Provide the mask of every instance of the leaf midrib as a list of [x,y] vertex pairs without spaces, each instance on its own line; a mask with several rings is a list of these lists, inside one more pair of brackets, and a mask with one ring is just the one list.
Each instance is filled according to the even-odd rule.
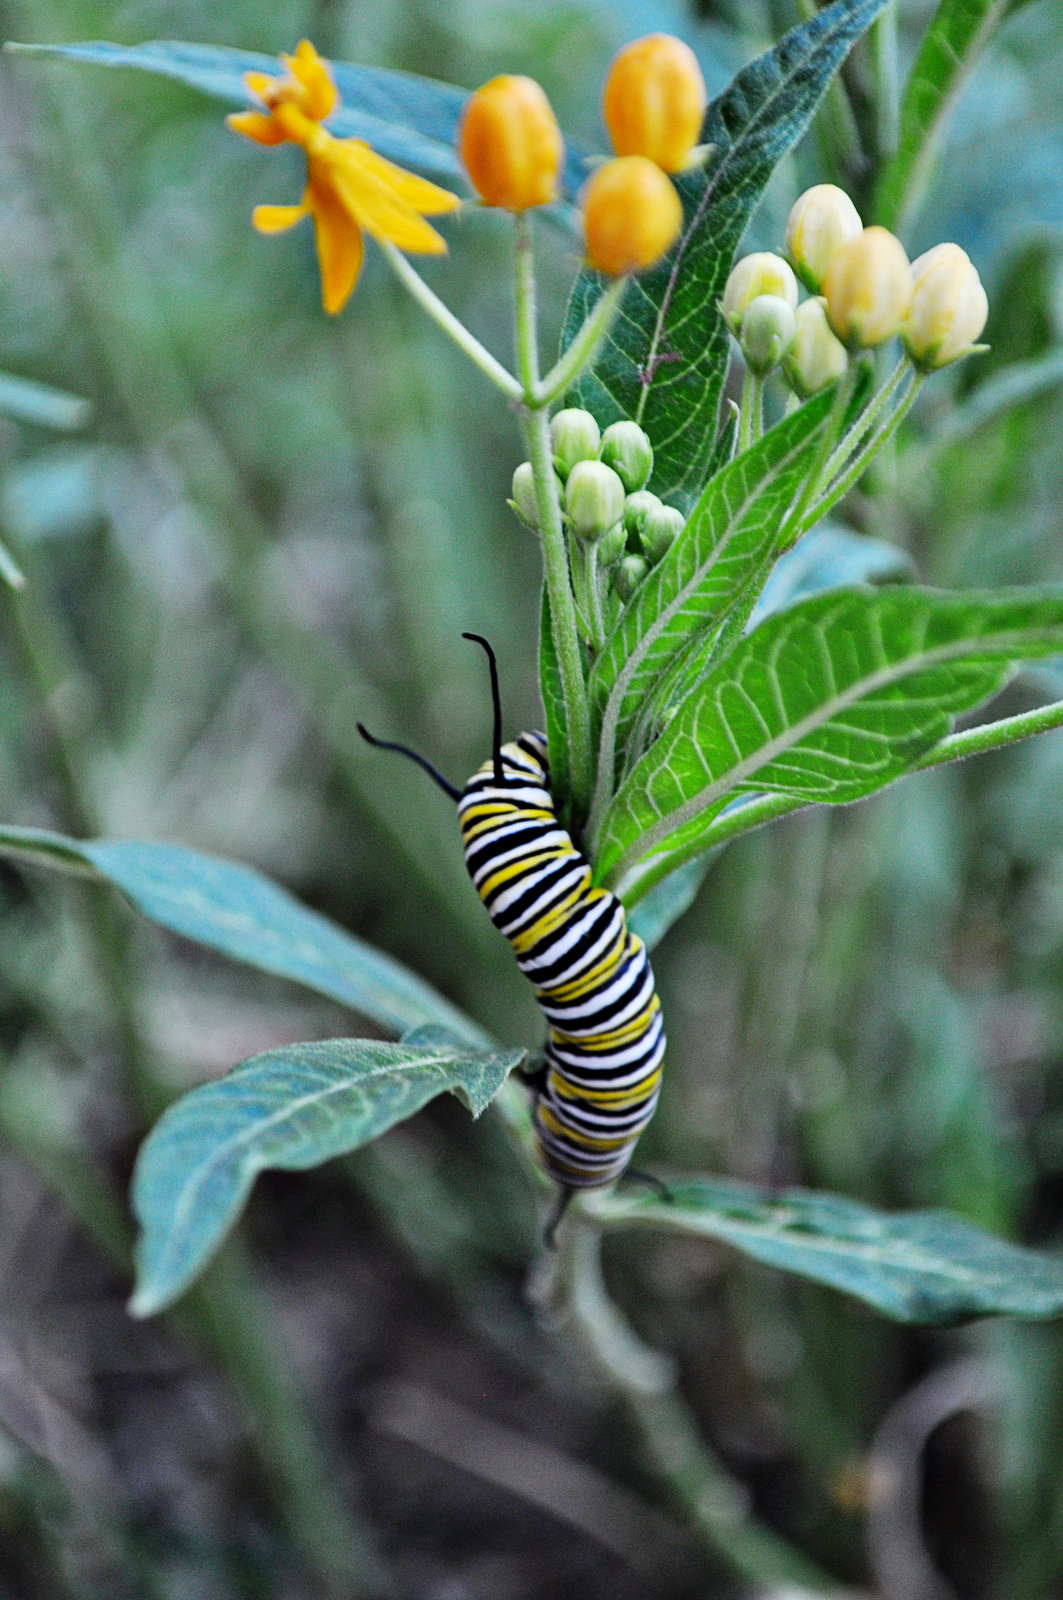
[[[268,1129],[297,1114],[308,1105],[318,1104],[332,1096],[366,1084],[383,1075],[391,1076],[453,1064],[459,1058],[453,1053],[441,1053],[436,1056],[375,1066],[357,1077],[349,1076],[341,1082],[303,1095],[214,1148],[209,1158],[195,1169],[194,1177],[184,1188],[173,1213],[172,1225],[168,1231],[171,1240],[183,1230],[191,1209],[208,1177],[228,1162],[243,1146],[251,1143]],[[253,1177],[258,1168],[243,1169],[243,1175]],[[172,1248],[167,1254],[171,1259],[174,1253]]]
[[616,737],[628,688],[651,649],[696,590],[706,582],[738,533],[749,510],[808,447],[807,436],[779,460],[769,477],[756,479],[747,489],[736,511],[729,514],[725,530],[710,552],[704,564],[696,566],[690,579],[667,606],[660,611],[626,659],[615,679],[606,702],[599,741],[599,781],[610,783],[616,756]]
[[[608,876],[614,880],[638,860],[651,853],[670,834],[677,831],[779,755],[858,700],[914,672],[945,663],[954,657],[972,654],[972,640],[965,639],[918,657],[907,657],[857,681],[852,687],[807,715],[723,774],[674,811],[664,815],[610,868]],[[983,636],[996,641],[991,647],[994,655],[1005,652],[1002,659],[1006,661],[1007,634]],[[1023,654],[1023,645],[1029,643],[1028,634],[1015,639],[1018,658]],[[636,768],[628,782],[638,777]]]

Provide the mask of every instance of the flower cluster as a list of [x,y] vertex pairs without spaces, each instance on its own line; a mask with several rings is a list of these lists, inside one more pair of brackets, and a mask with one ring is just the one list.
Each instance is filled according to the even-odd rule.
[[[975,268],[959,245],[940,244],[910,264],[901,242],[884,227],[864,227],[851,199],[835,186],[822,183],[802,193],[790,212],[785,235],[785,258],[766,252],[741,258],[730,274],[721,306],[726,320],[741,347],[749,370],[760,379],[780,366],[790,389],[803,400],[844,373],[850,353],[879,346],[898,333],[912,362],[922,372],[934,371],[971,351],[985,324],[989,304]],[[799,305],[798,279],[811,296]]]
[[[652,266],[674,243],[682,223],[682,206],[669,175],[687,164],[699,135],[706,102],[704,81],[693,53],[677,38],[658,34],[633,42],[614,58],[605,86],[602,111],[617,155],[599,166],[582,190],[580,201],[588,262],[610,278],[640,271]],[[483,202],[519,213],[548,202],[555,196],[564,158],[563,140],[545,94],[533,79],[501,75],[472,94],[464,112],[459,139],[462,162]]]
[[443,254],[446,243],[424,217],[450,211],[461,203],[458,196],[388,162],[361,139],[337,139],[322,126],[339,102],[329,67],[305,39],[291,56],[282,57],[287,70],[281,77],[249,72],[244,82],[264,109],[235,114],[227,118],[230,128],[267,147],[288,142],[303,148],[307,159],[307,185],[298,205],[258,205],[251,218],[256,228],[270,235],[287,229],[309,214],[313,219],[320,264],[324,309],[333,314],[344,306],[358,279],[363,255],[363,231],[413,253]]
[[[567,532],[572,573],[583,573],[580,626],[588,643],[601,644],[600,626],[608,630],[622,602],[626,603],[651,566],[661,560],[684,525],[684,516],[645,488],[653,470],[653,451],[646,433],[632,421],[617,421],[602,432],[594,416],[580,408],[566,408],[551,418],[550,435],[557,488]],[[514,473],[510,505],[522,522],[533,531],[539,530],[539,511],[531,463],[523,462]]]

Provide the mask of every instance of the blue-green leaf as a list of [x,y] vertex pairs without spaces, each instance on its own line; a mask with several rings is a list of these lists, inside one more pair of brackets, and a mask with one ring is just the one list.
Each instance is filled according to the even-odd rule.
[[840,1196],[797,1190],[774,1192],[725,1180],[705,1180],[669,1185],[668,1198],[627,1194],[610,1196],[594,1205],[595,1214],[609,1226],[649,1226],[713,1238],[760,1262],[831,1287],[858,1298],[888,1316],[909,1323],[946,1324],[988,1315],[1045,1318],[1063,1315],[1063,1260],[993,1238],[958,1217],[936,1212],[886,1214]]
[[880,175],[875,198],[875,219],[895,231],[904,230],[928,185],[945,123],[976,60],[1012,7],[1011,0],[941,0],[936,13],[913,64],[901,104],[899,141],[896,150]]
[[491,1044],[489,1037],[472,1021],[401,964],[299,904],[292,896],[251,868],[182,847],[158,843],[98,841],[84,843],[42,830],[0,827],[0,855],[10,855],[108,880],[148,918],[164,927],[239,962],[289,979],[352,1008],[396,1034],[421,1025],[440,1025],[477,1049]]
[[859,583],[880,582],[914,577],[915,568],[911,556],[903,549],[866,535],[857,535],[836,524],[823,523],[805,535],[776,564],[750,617],[748,627],[750,631],[769,615],[808,596]]
[[[336,136],[362,138],[381,154],[399,164],[467,185],[455,148],[458,120],[468,92],[453,85],[395,70],[334,61],[330,63],[342,103],[325,125]],[[141,70],[180,82],[230,106],[246,107],[250,99],[242,78],[247,71],[275,75],[281,70],[276,57],[226,47],[174,41],[153,41],[127,47],[101,40],[65,45],[7,45],[20,53],[52,56],[96,65]],[[582,150],[570,143],[567,147],[565,190],[573,195],[587,174]]]
[[[623,417],[637,420],[650,435],[656,457],[652,489],[687,508],[706,482],[716,440],[718,411],[728,359],[728,334],[718,307],[736,248],[775,165],[803,134],[831,78],[851,46],[879,12],[886,0],[835,0],[746,67],[707,111],[701,140],[711,147],[704,166],[676,175],[686,220],[678,245],[661,263],[632,282],[622,301],[620,314],[592,367],[574,384],[568,403],[591,409],[603,427]],[[594,272],[584,271],[574,286],[562,341],[567,346],[602,293],[605,282]]]
[[1015,663],[1063,651],[1063,590],[1025,590],[955,594],[914,588],[840,590],[811,598],[769,618],[737,645],[682,702],[664,731],[626,778],[606,815],[599,839],[595,870],[602,880],[616,882],[653,854],[688,849],[736,794],[778,794],[821,803],[846,803],[875,791],[913,767],[921,755],[947,735],[952,717],[977,706],[1004,683]]
[[63,432],[78,430],[86,424],[92,408],[87,400],[38,381],[7,373],[0,373],[0,413],[20,421]]
[[365,1040],[329,1040],[285,1047],[250,1058],[222,1079],[194,1089],[166,1111],[142,1146],[133,1177],[132,1202],[142,1233],[136,1252],[137,1286],[129,1309],[136,1315],[151,1315],[173,1302],[205,1266],[236,1219],[259,1172],[266,1169],[304,1170],[368,1143],[445,1091],[454,1093],[478,1117],[525,1055],[522,1051],[475,1052],[441,1028],[413,1032],[401,1043]]

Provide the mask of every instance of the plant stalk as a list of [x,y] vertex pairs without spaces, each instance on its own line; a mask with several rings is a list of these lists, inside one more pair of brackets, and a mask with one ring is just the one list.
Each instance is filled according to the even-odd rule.
[[457,318],[419,275],[402,252],[386,240],[380,240],[380,246],[393,271],[403,285],[437,325],[482,373],[512,401],[521,398],[522,388],[516,379]]

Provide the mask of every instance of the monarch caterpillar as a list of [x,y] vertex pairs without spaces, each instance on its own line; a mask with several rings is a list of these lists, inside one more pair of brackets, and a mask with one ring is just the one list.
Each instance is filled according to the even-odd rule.
[[653,1115],[659,1091],[665,1043],[661,1010],[645,945],[628,929],[623,905],[609,890],[592,885],[592,868],[558,820],[550,786],[546,741],[540,733],[526,733],[503,746],[497,665],[491,645],[478,634],[463,635],[485,647],[490,667],[494,715],[492,754],[459,791],[416,751],[371,737],[360,723],[359,731],[372,745],[405,754],[422,766],[457,804],[467,869],[493,923],[508,940],[523,974],[532,982],[548,1029],[544,1066],[533,1078],[533,1114],[540,1164],[562,1189],[561,1210],[574,1191],[610,1184],[626,1170],[637,1138]]

